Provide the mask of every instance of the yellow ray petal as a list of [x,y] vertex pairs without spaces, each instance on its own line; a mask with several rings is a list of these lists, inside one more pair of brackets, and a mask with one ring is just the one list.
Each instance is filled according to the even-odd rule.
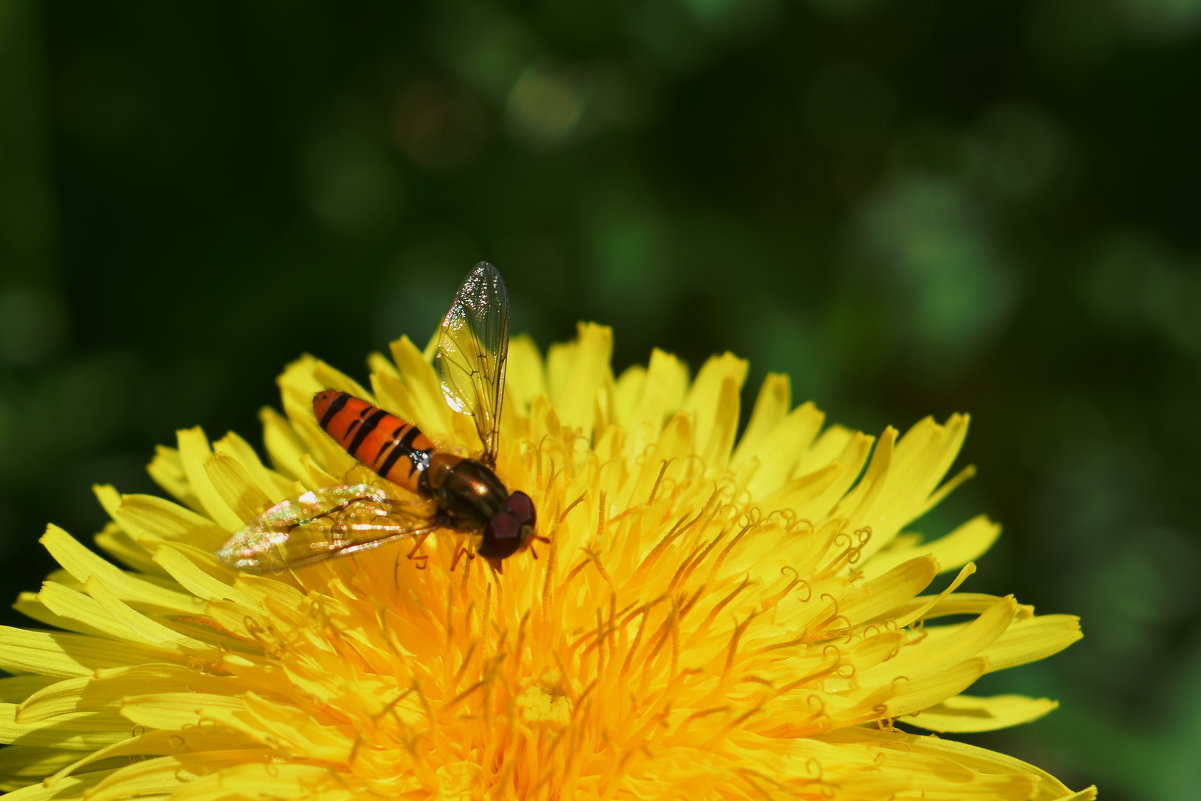
[[636,456],[657,439],[665,421],[681,407],[688,385],[688,371],[686,365],[674,355],[655,349],[646,368],[632,368],[624,373],[618,384],[616,404],[617,418],[630,435],[627,454]]
[[[752,457],[760,454],[761,446],[768,442],[790,411],[791,407],[791,392],[790,381],[787,375],[769,372],[762,384],[756,397],[746,429],[739,441],[731,461],[732,466],[739,467]],[[796,457],[798,449],[793,449],[792,458]],[[775,450],[771,448],[761,448],[764,452]],[[790,450],[781,447],[780,451]]]
[[109,522],[101,533],[95,535],[96,546],[111,558],[136,572],[161,579],[162,571],[149,557],[144,548],[138,545],[130,535],[114,522]]
[[714,469],[724,469],[731,454],[739,421],[740,391],[748,370],[748,363],[729,353],[708,359],[698,373],[682,404],[683,409],[692,415],[697,454]]
[[88,801],[126,801],[133,798],[168,798],[198,776],[187,768],[187,764],[174,756],[164,756],[136,762],[113,771],[87,793]]
[[1090,788],[1074,793],[1048,773],[1034,766],[1007,755],[947,739],[923,737],[912,739],[912,749],[919,753],[949,756],[967,768],[983,774],[1010,772],[1030,775],[1037,780],[1037,791],[1032,797],[1033,801],[1083,801],[1097,797],[1095,788]]
[[388,405],[389,410],[399,413],[431,435],[447,435],[455,431],[454,415],[448,406],[430,360],[405,336],[391,344],[391,356],[397,367],[395,380],[387,380],[387,374],[373,373],[373,385],[381,392],[381,401],[394,401],[398,404],[394,409]]
[[506,403],[513,402],[520,415],[528,410],[534,398],[546,393],[546,387],[542,356],[533,339],[525,335],[512,337],[509,350],[508,378],[506,385],[510,398]]
[[227,599],[244,606],[250,607],[248,599],[241,591],[210,573],[205,568],[224,571],[228,569],[219,566],[216,557],[206,553],[202,560],[194,552],[184,556],[189,549],[182,547],[163,546],[155,550],[153,559],[186,590],[198,599],[213,600]]
[[17,703],[19,704],[34,693],[55,683],[55,679],[51,677],[42,675],[19,675],[0,678],[0,702]]
[[838,611],[856,626],[893,613],[901,603],[914,597],[928,586],[937,572],[937,563],[932,557],[919,557],[898,566],[884,575],[853,588],[844,597]]
[[[302,475],[300,459],[306,452],[287,418],[270,407],[265,407],[260,412],[260,420],[262,424],[265,449],[275,469],[295,481]],[[288,488],[282,494],[292,494],[292,489]]]
[[252,480],[249,473],[238,460],[227,454],[218,452],[203,461],[203,468],[214,492],[221,497],[225,505],[233,514],[237,521],[233,531],[253,520],[274,503],[274,491],[270,494]]
[[82,801],[85,792],[94,786],[112,771],[98,771],[78,776],[68,776],[48,784],[40,782],[19,789],[5,796],[5,801]]
[[941,572],[957,569],[981,556],[989,549],[999,536],[1002,527],[980,514],[966,522],[947,535],[930,542],[916,542],[878,552],[865,562],[864,571],[869,575],[876,575],[889,569],[894,565],[924,553],[934,556],[938,561]]
[[121,712],[124,717],[137,724],[157,729],[177,730],[205,726],[212,726],[214,721],[222,720],[225,712],[236,712],[245,708],[242,697],[212,693],[181,691],[175,692],[163,692],[141,695],[127,695],[122,700]]
[[961,627],[954,638],[935,637],[933,632],[934,626],[928,626],[925,630],[928,636],[902,650],[896,658],[869,670],[860,676],[862,681],[870,683],[885,683],[900,675],[913,676],[925,674],[941,665],[955,664],[985,654],[988,646],[998,641],[1013,622],[1017,606],[1012,598],[999,598],[976,619]]
[[[298,799],[316,797],[323,801],[353,801],[356,796],[354,791],[333,781],[328,766],[252,762],[252,755],[223,755],[224,769],[189,783],[173,796],[181,801],[230,801],[230,787],[237,787],[239,796],[246,798],[283,799]],[[404,787],[404,782],[393,782],[391,789],[394,793]],[[406,797],[399,791],[396,797]]]
[[611,329],[593,324],[581,324],[578,328],[578,340],[569,344],[552,346],[547,357],[547,386],[548,394],[563,425],[581,430],[587,437],[592,432],[598,398],[604,408],[608,405],[607,393],[613,381],[610,365],[613,343]]
[[[41,785],[43,779],[56,773],[79,758],[77,752],[57,748],[14,745],[0,748],[0,791],[10,791],[34,784]],[[116,763],[111,762],[101,767],[110,769],[127,763],[127,759]]]
[[17,704],[0,704],[0,743],[19,743],[26,746],[53,747],[76,751],[98,749],[130,737],[130,724],[114,712],[90,711],[60,715],[55,718],[26,724],[17,722]]
[[163,661],[183,661],[183,657],[166,655],[159,649],[133,643],[108,640],[90,636],[60,632],[37,632],[0,625],[0,668],[14,672],[37,672],[48,676],[65,677],[88,675],[99,669]]
[[824,421],[824,415],[811,403],[806,403],[794,409],[765,435],[759,448],[753,451],[740,443],[733,463],[737,465],[744,454],[747,461],[753,459],[759,463],[749,488],[753,496],[760,497],[785,483],[793,473],[795,466],[804,452],[816,438]]
[[983,652],[990,662],[991,670],[998,670],[1043,659],[1060,651],[1082,638],[1079,618],[1071,615],[1043,615],[1031,619],[1015,621],[998,641]]
[[199,500],[190,484],[177,449],[161,445],[156,447],[155,455],[148,467],[148,472],[155,482],[177,500],[195,511],[201,508]]
[[1058,703],[1050,699],[1013,695],[1003,695],[988,697],[960,695],[911,715],[904,717],[904,722],[934,731],[945,732],[971,732],[988,731],[1028,723],[1044,716],[1058,707]]
[[120,526],[138,543],[150,549],[164,542],[184,541],[215,552],[229,536],[230,531],[215,524],[209,519],[178,505],[154,496],[133,494],[127,495],[118,495],[107,488],[98,488],[98,494],[107,511]]
[[136,577],[118,568],[86,548],[61,528],[50,525],[40,541],[57,561],[77,580],[82,583],[94,578],[100,581],[117,597],[126,602],[147,604],[168,609],[189,612],[198,610],[201,606],[195,597],[186,593],[170,590],[154,583]]
[[199,428],[179,430],[177,434],[181,463],[190,487],[194,491],[199,502],[199,507],[205,515],[227,531],[235,531],[243,525],[243,518],[232,508],[213,483],[205,468],[205,464],[213,455],[208,439]]
[[[818,439],[814,449],[825,449],[822,444],[828,438],[841,444],[840,451],[823,464],[838,469],[829,483],[822,487],[822,491],[811,498],[797,499],[802,504],[795,507],[803,516],[816,519],[824,519],[831,516],[836,505],[847,493],[856,482],[871,451],[874,441],[872,437],[856,432],[844,437],[830,435],[838,429],[828,429]],[[803,460],[798,464],[805,464],[808,460]]]
[[247,477],[263,495],[270,498],[289,493],[293,484],[291,480],[264,465],[257,452],[245,439],[234,433],[230,432],[213,444],[214,453],[232,457],[244,472]]

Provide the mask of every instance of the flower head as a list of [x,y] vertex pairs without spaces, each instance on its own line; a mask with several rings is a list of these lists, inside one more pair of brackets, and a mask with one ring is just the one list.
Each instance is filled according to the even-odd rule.
[[611,333],[583,324],[576,341],[552,348],[544,360],[527,339],[512,342],[497,474],[535,499],[544,544],[506,560],[503,575],[480,559],[461,559],[462,536],[442,529],[426,539],[416,559],[405,542],[274,574],[253,575],[228,569],[215,555],[225,540],[274,503],[311,489],[372,479],[315,424],[310,398],[325,387],[351,391],[421,425],[432,441],[467,452],[478,446],[472,423],[445,404],[428,357],[404,338],[371,362],[371,392],[313,358],[294,363],[281,378],[285,414],[263,412],[269,467],[233,433],[211,444],[199,430],[180,431],[177,447],[160,449],[150,472],[175,501],[97,490],[113,521],[96,539],[118,568],[52,525],[42,541],[62,566],[36,594],[22,595],[17,607],[52,630],[0,629],[0,666],[6,670],[0,777],[15,799],[458,798],[520,799],[891,798],[1089,799],[1013,758],[913,731],[972,732],[1031,721],[1055,707],[1048,699],[964,695],[980,675],[1056,653],[1080,637],[1075,617],[1035,614],[1016,600],[960,591],[999,529],[981,516],[932,541],[906,530],[969,473],[945,478],[967,431],[962,415],[873,438],[826,422],[811,403],[792,408],[787,379],[771,375],[761,388],[746,430],[738,436],[739,395],[747,364],[727,354],[709,360],[692,380],[679,360],[662,352],[615,378],[610,369]]

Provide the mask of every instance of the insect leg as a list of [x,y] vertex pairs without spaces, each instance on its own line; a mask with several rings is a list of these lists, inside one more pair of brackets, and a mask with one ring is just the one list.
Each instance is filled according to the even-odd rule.
[[417,569],[424,570],[428,563],[429,554],[419,553],[424,543],[433,530],[422,533],[415,538],[414,545],[406,557],[417,563]]
[[457,565],[464,555],[469,559],[473,558],[474,554],[470,552],[468,548],[464,546],[458,546],[449,571],[453,573]]

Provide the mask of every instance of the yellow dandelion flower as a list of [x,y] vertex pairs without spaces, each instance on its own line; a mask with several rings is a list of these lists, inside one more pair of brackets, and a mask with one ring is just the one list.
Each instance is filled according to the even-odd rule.
[[1032,721],[1056,706],[1046,699],[964,694],[982,674],[1050,656],[1080,637],[1077,619],[960,589],[999,528],[981,516],[930,542],[906,529],[968,474],[944,480],[966,434],[966,417],[922,421],[902,436],[890,428],[877,438],[829,424],[811,403],[793,408],[786,377],[767,378],[742,436],[736,431],[746,363],[728,354],[713,358],[692,378],[679,360],[663,352],[614,377],[609,329],[582,324],[577,339],[541,355],[526,338],[512,341],[496,473],[534,497],[546,543],[505,560],[503,575],[482,559],[458,559],[462,536],[437,530],[412,560],[405,542],[260,576],[230,569],[215,554],[229,537],[282,498],[346,481],[356,462],[316,426],[310,400],[323,387],[345,388],[421,425],[436,443],[478,443],[470,420],[448,408],[429,356],[404,338],[371,361],[371,392],[319,361],[303,358],[282,375],[284,414],[263,412],[268,465],[234,433],[211,443],[199,430],[180,431],[176,448],[161,448],[149,471],[173,500],[97,489],[112,521],[95,541],[110,563],[53,525],[42,541],[61,566],[36,593],[22,594],[16,606],[46,629],[0,629],[0,686],[0,779],[14,801],[37,799],[462,799],[1086,799],[1035,766],[927,733],[980,731]]

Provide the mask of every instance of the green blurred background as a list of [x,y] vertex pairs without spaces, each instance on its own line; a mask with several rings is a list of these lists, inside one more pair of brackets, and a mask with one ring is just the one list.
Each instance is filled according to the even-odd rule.
[[364,355],[404,332],[424,343],[469,266],[486,257],[507,275],[516,327],[545,344],[570,337],[579,318],[615,325],[619,367],[663,346],[697,366],[707,353],[729,349],[752,360],[752,386],[769,370],[791,373],[797,399],[815,399],[834,419],[869,431],[963,409],[975,415],[964,458],[981,472],[921,527],[934,534],[983,509],[1007,528],[968,588],[1017,595],[1043,612],[1081,613],[1087,639],[1051,661],[989,678],[982,691],[1050,695],[1065,703],[1035,725],[972,740],[1037,763],[1076,787],[1098,782],[1106,799],[1193,799],[1201,779],[1201,644],[1197,622],[1201,546],[1192,506],[1198,495],[1201,297],[1197,88],[1201,0],[1042,0],[995,2],[836,0],[620,0],[608,3],[370,2],[341,7],[281,2],[177,5],[138,0],[117,5],[9,0],[0,5],[0,548],[5,596],[36,588],[51,562],[35,543],[48,519],[85,538],[104,522],[89,485],[109,481],[128,491],[152,491],[143,469],[155,446],[190,424],[257,437],[257,409],[276,400],[274,378],[289,359],[310,351],[362,377]]

